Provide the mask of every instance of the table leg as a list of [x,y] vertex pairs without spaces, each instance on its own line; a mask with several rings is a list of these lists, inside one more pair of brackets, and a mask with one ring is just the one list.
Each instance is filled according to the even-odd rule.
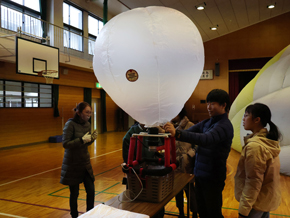
[[188,188],[188,192],[187,207],[187,217],[189,218],[190,216],[190,202],[191,204],[190,200],[191,198],[190,194],[191,192],[190,187],[190,183],[191,182],[187,183]]

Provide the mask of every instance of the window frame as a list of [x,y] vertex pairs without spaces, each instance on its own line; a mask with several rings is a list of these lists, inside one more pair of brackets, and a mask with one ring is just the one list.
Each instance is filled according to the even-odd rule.
[[[3,81],[2,86],[4,87],[0,91],[3,91],[3,102],[1,102],[3,105],[3,107],[0,107],[0,109],[7,108],[52,108],[54,107],[53,96],[53,85],[44,83],[39,83],[23,81],[9,80],[4,79],[0,79],[0,81]],[[6,92],[7,92],[6,86],[6,82],[20,82],[21,94],[20,98],[21,100],[21,107],[11,107],[7,106],[7,104],[6,100],[7,96]],[[24,91],[24,83],[29,84],[37,84],[37,92],[38,96],[37,97],[33,97],[38,99],[38,103],[37,107],[34,107],[32,102],[32,107],[27,107],[25,104],[25,99],[28,97],[24,94],[30,92]],[[41,107],[41,95],[40,88],[41,90],[41,85],[45,85],[50,86],[50,92],[51,98],[50,102],[51,106],[49,107]],[[17,92],[16,90],[15,92]],[[34,93],[33,91],[32,93]]]
[[[80,29],[71,25],[70,24],[70,14],[69,14],[68,15],[69,16],[68,19],[69,24],[67,24],[63,22],[63,28],[69,33],[69,37],[68,46],[63,45],[65,46],[64,47],[81,52],[84,52],[84,38],[83,40],[84,32],[83,28],[84,26],[84,18],[83,20],[84,14],[84,9],[81,8],[73,3],[69,1],[64,0],[63,3],[67,4],[69,7],[73,7],[81,11],[82,13],[82,22],[81,20],[82,25],[82,29]],[[81,38],[81,50],[75,49],[71,47],[71,33],[73,33],[79,35]],[[70,9],[69,8],[69,12],[70,13]]]
[[[98,35],[91,34],[89,31],[89,16],[103,23],[103,19],[102,19],[99,17],[91,13],[88,13],[88,40],[89,38],[88,43],[88,48],[90,48],[89,44],[91,39],[91,41],[96,41],[97,38],[100,32],[99,28],[99,24],[98,27]],[[91,54],[89,50],[88,53],[89,55],[94,55],[94,52]]]
[[[31,34],[30,31],[30,29],[27,30],[26,28],[31,26],[30,22],[29,24],[29,21],[27,25],[25,17],[27,16],[31,19],[41,19],[41,4],[40,7],[40,11],[37,11],[30,8],[26,6],[18,4],[18,3],[11,1],[6,0],[2,0],[1,2],[1,6],[5,7],[8,9],[21,13],[21,25],[18,25],[21,27],[21,31],[27,32],[27,33]],[[17,32],[18,31],[10,27],[7,19],[7,27],[5,27],[5,24],[2,24],[2,14],[1,17],[1,28],[2,28],[15,32]],[[43,29],[40,29],[42,33],[43,35]]]
[[[32,16],[35,14],[36,14],[40,17],[35,17],[39,19],[40,19],[41,15],[41,12],[40,14],[41,8],[41,4],[40,7],[40,12],[39,10],[39,12],[28,7],[9,0],[1,0],[1,5],[5,5],[3,6],[8,7],[10,8],[18,11],[25,14]],[[26,11],[30,13],[25,13]]]

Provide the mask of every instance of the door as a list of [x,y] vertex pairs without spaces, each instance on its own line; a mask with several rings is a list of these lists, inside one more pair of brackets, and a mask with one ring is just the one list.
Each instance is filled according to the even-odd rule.
[[98,133],[101,133],[101,125],[100,120],[101,122],[100,115],[100,99],[98,98],[93,98],[92,101],[91,105],[92,107],[91,124],[91,132],[94,132],[92,131],[97,130]]

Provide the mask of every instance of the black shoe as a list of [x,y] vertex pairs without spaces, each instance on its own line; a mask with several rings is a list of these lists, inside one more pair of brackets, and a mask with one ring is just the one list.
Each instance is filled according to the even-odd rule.
[[192,218],[198,218],[197,213],[195,212],[192,213]]
[[184,213],[179,213],[178,218],[185,218],[185,217]]

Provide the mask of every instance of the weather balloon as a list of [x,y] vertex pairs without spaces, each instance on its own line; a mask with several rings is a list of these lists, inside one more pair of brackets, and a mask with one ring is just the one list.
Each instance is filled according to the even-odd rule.
[[204,51],[202,39],[198,30],[189,18],[180,12],[171,8],[151,6],[151,7],[134,9],[120,14],[113,18],[104,26],[97,39],[95,45],[93,64],[95,74],[99,82],[114,102],[136,120],[149,126],[154,126],[165,123],[170,120],[178,114],[194,90],[198,82],[204,66]]

